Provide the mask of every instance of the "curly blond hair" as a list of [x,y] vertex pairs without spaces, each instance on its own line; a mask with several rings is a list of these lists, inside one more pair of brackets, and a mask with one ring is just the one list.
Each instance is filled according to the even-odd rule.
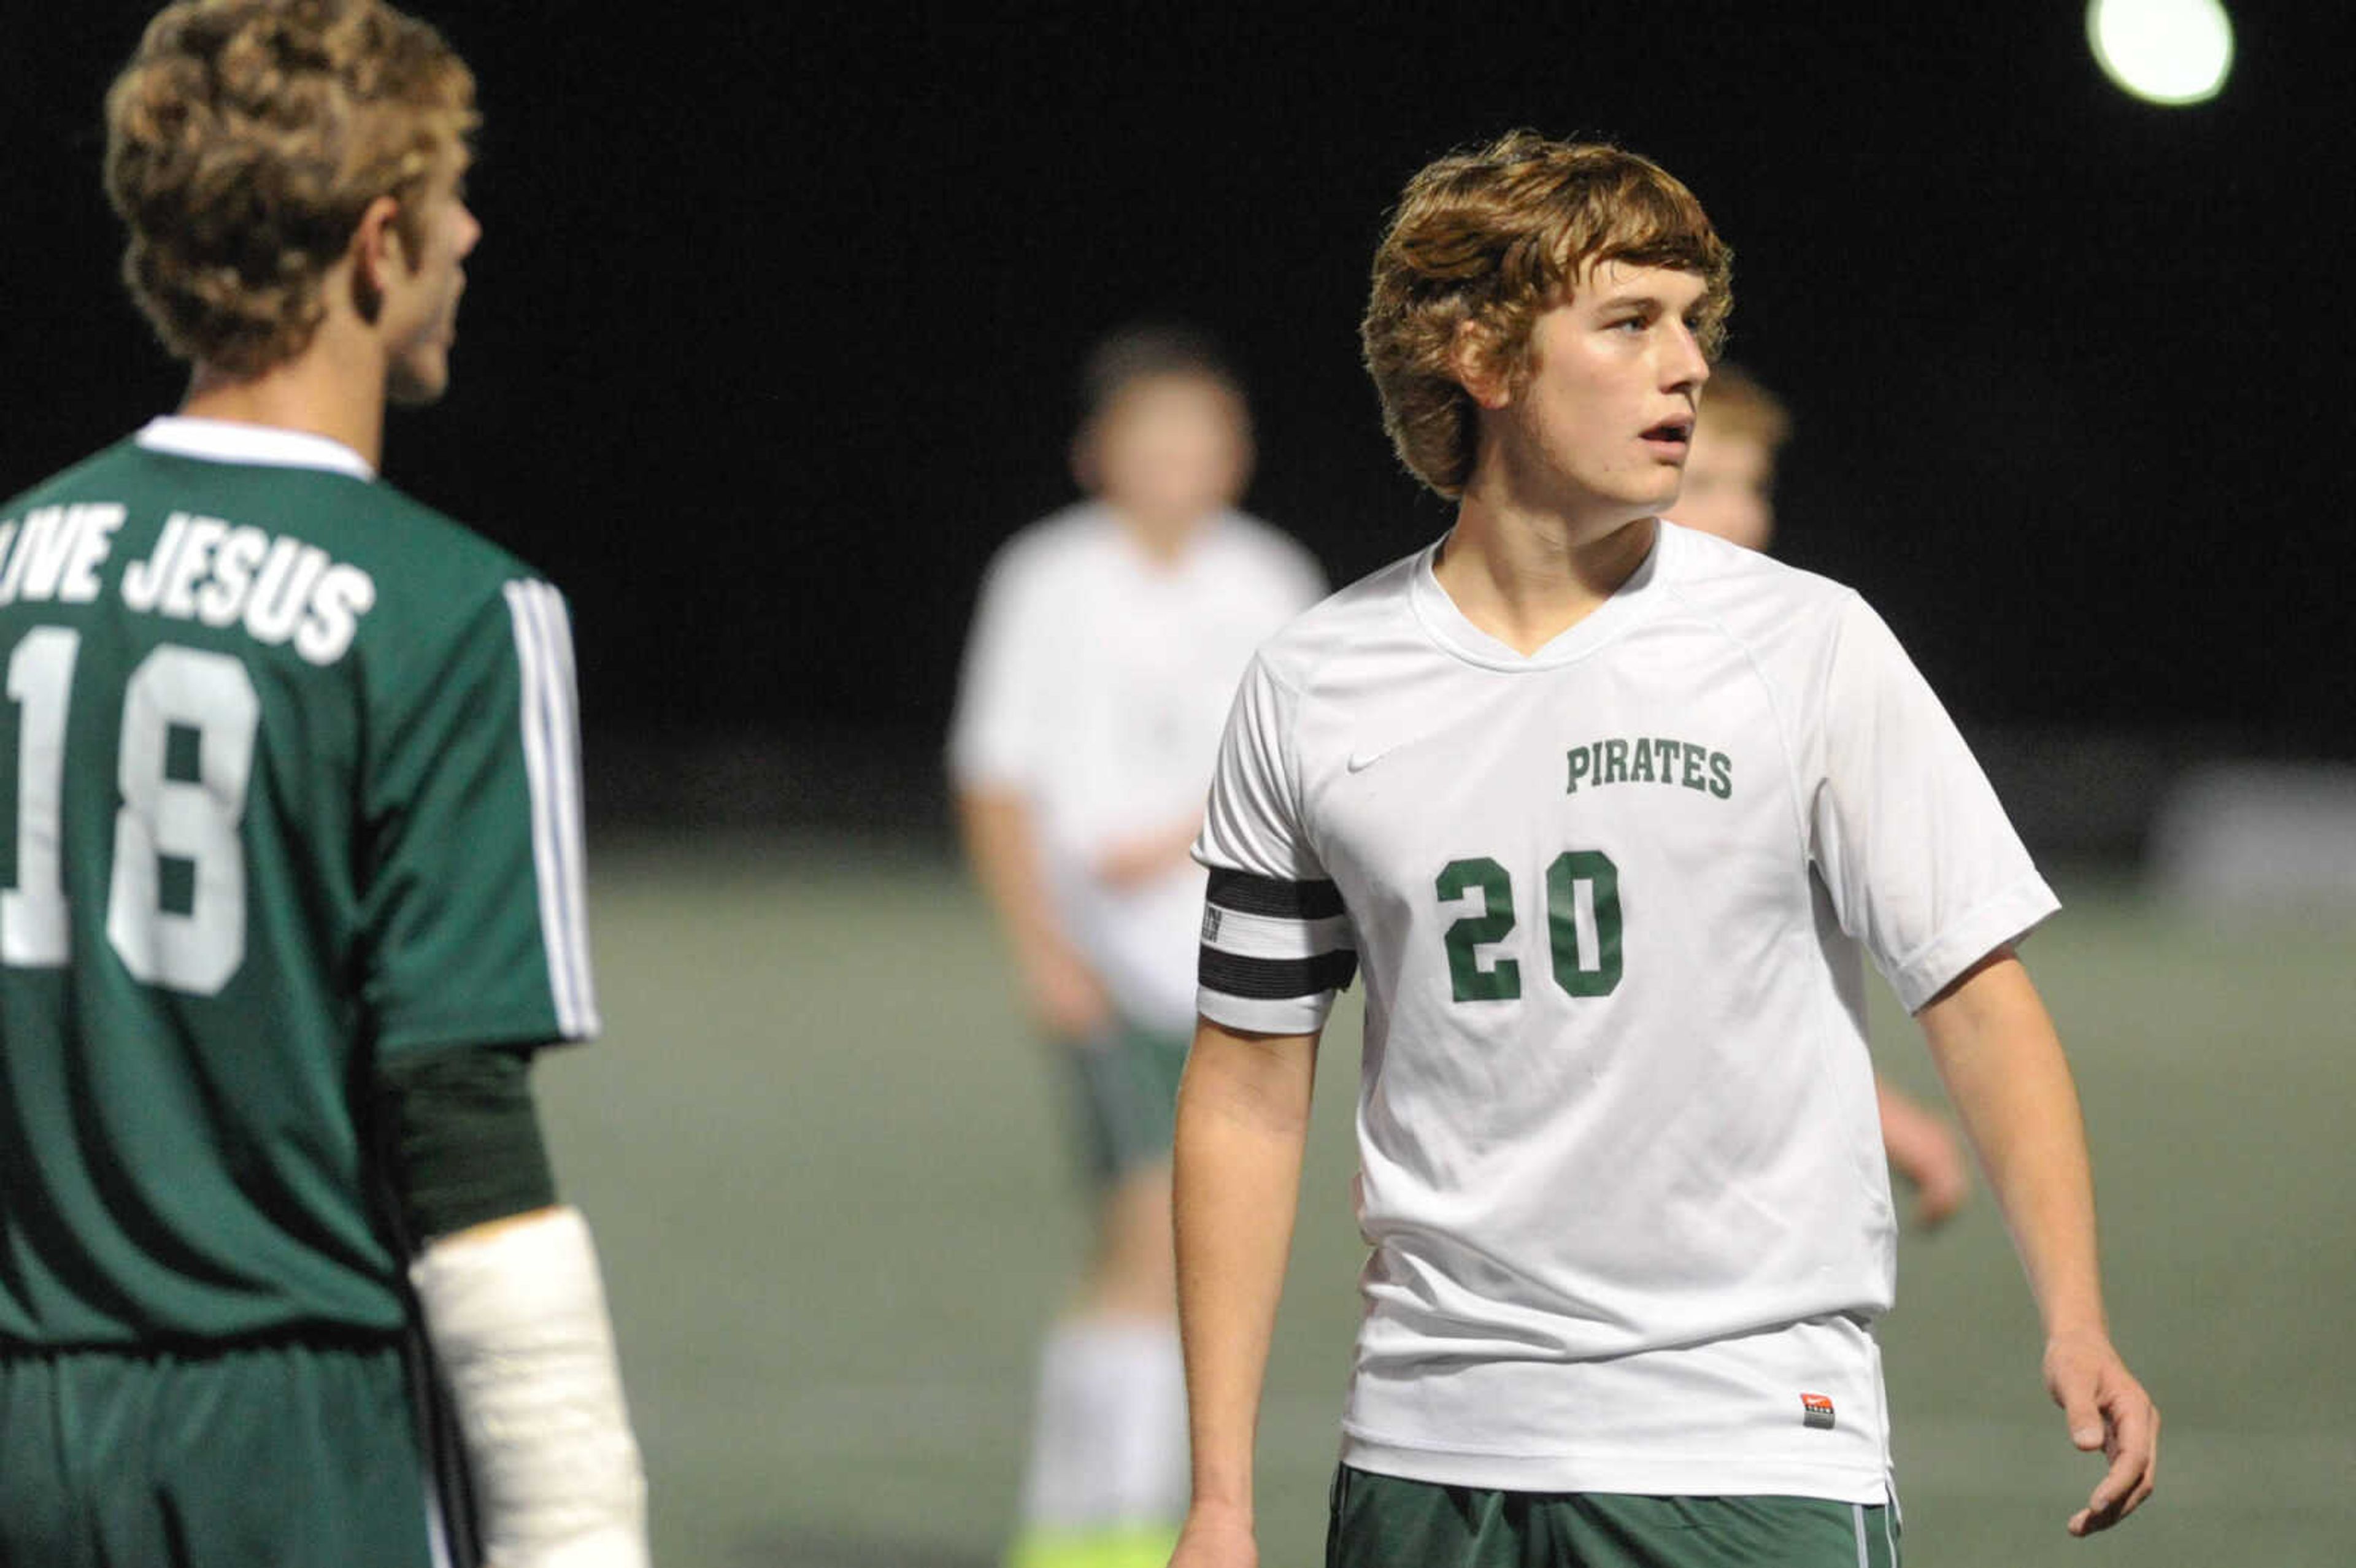
[[1404,464],[1443,497],[1459,498],[1471,475],[1477,434],[1476,404],[1459,380],[1454,360],[1459,327],[1469,321],[1480,325],[1490,362],[1515,378],[1526,370],[1529,331],[1540,312],[1569,298],[1573,285],[1591,266],[1612,261],[1692,272],[1706,283],[1700,334],[1706,352],[1716,357],[1731,305],[1731,256],[1689,189],[1653,162],[1609,144],[1559,142],[1523,129],[1485,145],[1441,157],[1410,178],[1374,258],[1370,299],[1360,327],[1364,357],[1381,400],[1385,426]]
[[322,285],[372,200],[390,195],[402,204],[394,229],[414,256],[423,239],[423,191],[460,160],[477,122],[472,73],[433,27],[378,0],[182,0],[158,14],[107,95],[106,192],[129,232],[122,276],[168,351],[243,379],[302,354],[326,314]]

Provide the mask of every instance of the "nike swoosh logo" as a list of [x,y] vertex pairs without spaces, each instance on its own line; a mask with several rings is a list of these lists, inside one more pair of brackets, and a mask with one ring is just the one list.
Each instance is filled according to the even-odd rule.
[[1359,773],[1371,766],[1396,747],[1386,746],[1365,752],[1353,752],[1346,759],[1347,771],[1352,773]]

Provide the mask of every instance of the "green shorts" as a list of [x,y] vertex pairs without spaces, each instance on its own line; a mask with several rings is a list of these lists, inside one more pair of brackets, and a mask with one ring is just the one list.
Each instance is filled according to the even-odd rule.
[[1444,1486],[1372,1474],[1344,1465],[1333,1482],[1326,1568],[1898,1568],[1898,1526],[1892,1509],[1786,1496],[1659,1497],[1600,1493],[1528,1493]]
[[426,1482],[402,1354],[398,1348],[330,1348],[282,1344],[208,1353],[128,1351],[0,1352],[0,1563],[66,1568],[135,1563],[144,1568],[310,1568],[331,1562],[379,1568],[426,1568],[431,1562]]
[[1075,1122],[1087,1175],[1098,1187],[1109,1187],[1140,1168],[1168,1160],[1171,1153],[1178,1087],[1191,1041],[1188,1036],[1145,1029],[1119,1020],[1094,1036],[1059,1045],[1069,1063]]

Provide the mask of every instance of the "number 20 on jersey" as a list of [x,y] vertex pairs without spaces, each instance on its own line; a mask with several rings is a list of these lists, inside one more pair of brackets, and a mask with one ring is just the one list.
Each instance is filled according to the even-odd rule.
[[[1602,997],[1616,989],[1622,976],[1622,925],[1617,867],[1606,854],[1597,850],[1565,850],[1547,866],[1545,876],[1548,954],[1556,984],[1571,997]],[[1443,903],[1456,903],[1477,892],[1483,912],[1462,916],[1450,925],[1444,936],[1454,1001],[1461,1003],[1516,999],[1523,994],[1519,962],[1499,955],[1483,968],[1477,950],[1505,940],[1515,928],[1513,881],[1507,869],[1492,858],[1477,857],[1451,861],[1436,878],[1435,891]]]

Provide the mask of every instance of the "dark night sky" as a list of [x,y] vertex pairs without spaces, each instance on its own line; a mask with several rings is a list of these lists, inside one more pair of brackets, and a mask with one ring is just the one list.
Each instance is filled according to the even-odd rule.
[[[939,728],[977,571],[1007,531],[1064,498],[1071,368],[1092,335],[1138,314],[1192,315],[1226,336],[1251,379],[1264,450],[1251,504],[1306,539],[1339,582],[1418,546],[1445,524],[1391,462],[1355,350],[1365,266],[1387,205],[1428,156],[1515,124],[1610,137],[1658,158],[1695,187],[1738,252],[1733,353],[1789,394],[1800,419],[1781,497],[1786,556],[1865,589],[1966,721],[2203,731],[2262,749],[2352,752],[2350,319],[2344,304],[2352,87],[2325,6],[2295,22],[2244,5],[2236,73],[2218,103],[2182,112],[2136,106],[2104,83],[2086,53],[2080,5],[1421,8],[1411,23],[1333,7],[1298,20],[1258,7],[797,8],[594,6],[568,0],[422,4],[477,67],[487,123],[473,192],[487,235],[473,263],[452,396],[392,427],[390,476],[537,560],[573,596],[591,725],[618,733]],[[98,101],[141,7],[53,6],[16,36],[1,125],[13,168],[0,491],[17,488],[170,404],[179,383],[114,286],[115,231],[97,189]]]

